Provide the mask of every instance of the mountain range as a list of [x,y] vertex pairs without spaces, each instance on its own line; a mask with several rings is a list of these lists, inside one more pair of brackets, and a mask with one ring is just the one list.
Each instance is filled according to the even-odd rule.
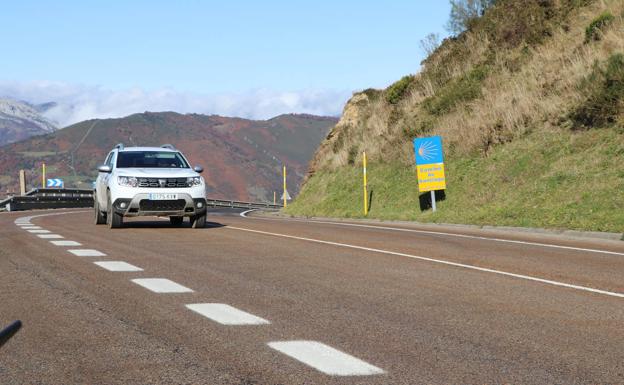
[[56,105],[53,102],[35,105],[22,101],[6,98],[0,98],[0,146],[9,143],[15,142],[36,135],[46,134],[55,131],[57,128],[56,124],[43,116],[43,113]]
[[252,120],[211,115],[183,114],[172,112],[145,112],[118,119],[94,119],[75,124],[62,129],[7,145],[0,149],[0,192],[18,192],[18,169],[26,169],[28,187],[39,187],[41,179],[41,164],[45,162],[48,178],[62,178],[66,186],[89,188],[97,175],[96,168],[115,144],[123,143],[127,146],[158,146],[168,142],[183,152],[191,163],[203,166],[209,196],[216,198],[272,202],[274,190],[279,200],[282,188],[282,164],[287,166],[289,193],[296,194],[307,169],[307,165],[317,147],[337,121],[335,118],[293,114],[283,115],[267,120]]

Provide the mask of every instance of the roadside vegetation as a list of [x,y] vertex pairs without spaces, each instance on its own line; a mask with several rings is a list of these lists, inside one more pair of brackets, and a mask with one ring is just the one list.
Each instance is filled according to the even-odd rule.
[[[612,0],[499,1],[455,0],[449,29],[455,34],[432,50],[418,74],[406,76],[384,90],[368,90],[355,94],[345,108],[342,118],[318,150],[310,166],[310,176],[296,202],[287,211],[296,215],[361,216],[361,152],[367,151],[373,200],[370,216],[375,218],[613,231],[624,232],[623,203],[624,173],[624,2]],[[448,185],[445,198],[436,214],[420,210],[411,140],[416,136],[443,135]],[[431,47],[436,39],[429,37],[423,47]]]

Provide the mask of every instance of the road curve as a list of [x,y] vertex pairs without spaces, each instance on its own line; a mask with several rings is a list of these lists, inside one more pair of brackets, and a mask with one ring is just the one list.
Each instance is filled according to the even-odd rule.
[[206,229],[176,228],[157,218],[132,220],[120,231],[93,225],[89,210],[0,213],[0,328],[19,318],[24,328],[0,350],[0,376],[2,384],[55,384],[64,383],[123,384],[345,384],[624,383],[624,247],[615,242],[558,240],[521,234],[498,234],[479,230],[433,229],[425,226],[369,225],[241,216],[236,212],[212,212]]

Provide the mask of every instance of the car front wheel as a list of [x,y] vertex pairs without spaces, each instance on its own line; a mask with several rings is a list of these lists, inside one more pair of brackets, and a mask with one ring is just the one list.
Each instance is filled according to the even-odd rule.
[[112,229],[115,228],[120,228],[123,224],[123,216],[117,213],[113,210],[112,202],[111,201],[110,194],[108,195],[107,204],[107,214],[106,216],[108,227]]
[[204,213],[205,214],[190,217],[191,225],[192,228],[203,228],[205,227],[206,219],[206,214]]
[[103,212],[101,210],[96,196],[94,196],[94,222],[96,225],[105,224],[106,222],[106,214]]

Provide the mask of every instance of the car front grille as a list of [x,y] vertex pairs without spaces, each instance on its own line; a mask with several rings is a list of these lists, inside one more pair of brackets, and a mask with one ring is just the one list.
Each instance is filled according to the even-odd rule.
[[180,211],[184,210],[186,203],[184,199],[172,200],[152,200],[144,199],[139,202],[139,207],[141,211]]
[[189,187],[187,182],[187,178],[138,178],[139,187],[162,188],[172,188]]

